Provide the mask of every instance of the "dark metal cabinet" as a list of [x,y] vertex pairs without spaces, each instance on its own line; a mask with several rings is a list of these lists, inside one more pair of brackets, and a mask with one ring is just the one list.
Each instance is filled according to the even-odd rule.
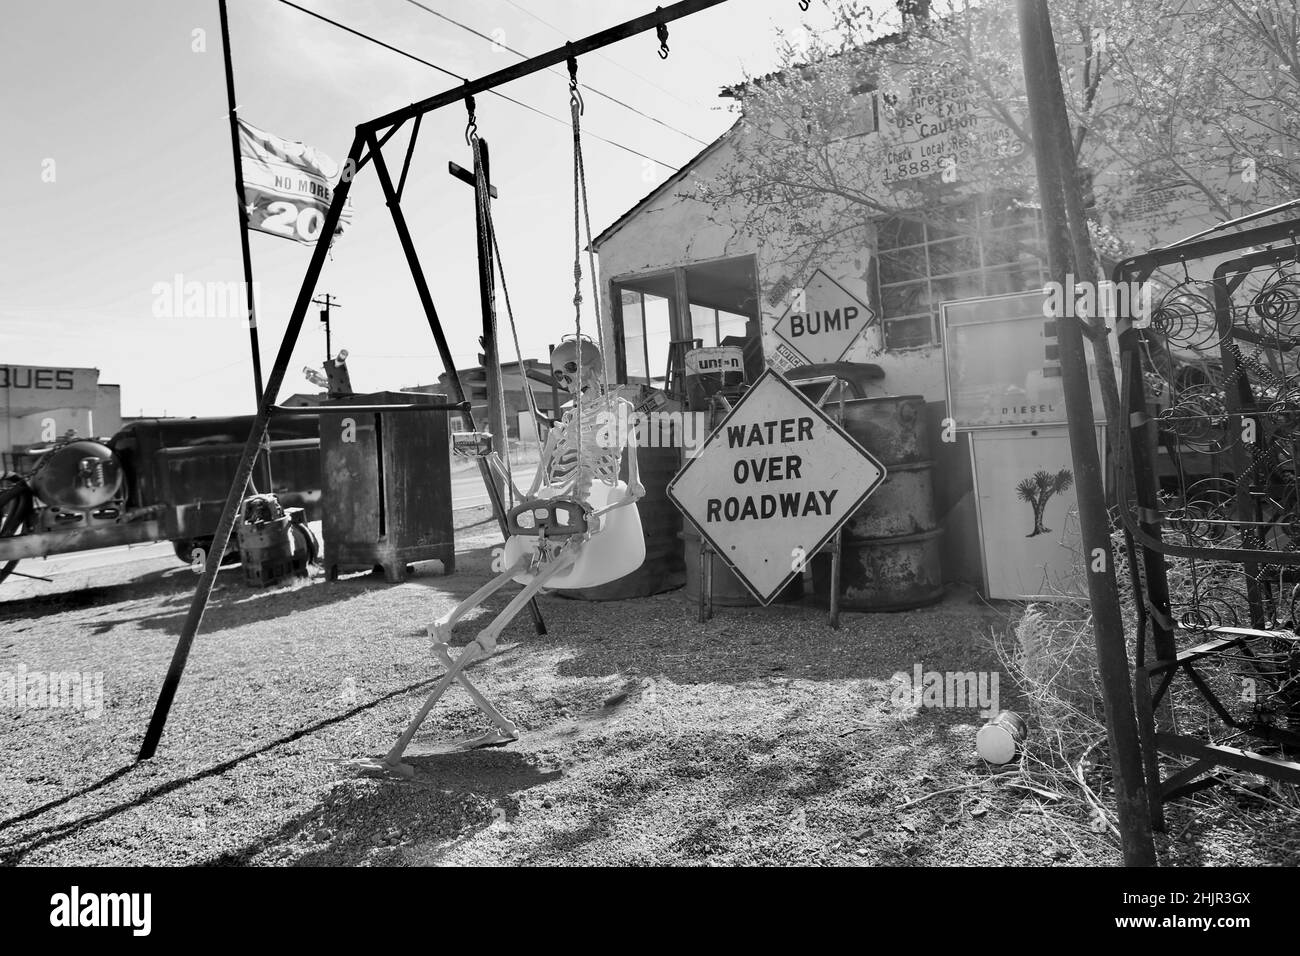
[[445,573],[453,573],[455,561],[452,509],[448,417],[446,410],[347,413],[348,404],[381,405],[446,404],[446,396],[421,393],[384,392],[331,401],[326,407],[339,410],[320,413],[324,555],[329,578],[333,581],[341,571],[383,569],[388,582],[404,581],[407,562],[441,560]]

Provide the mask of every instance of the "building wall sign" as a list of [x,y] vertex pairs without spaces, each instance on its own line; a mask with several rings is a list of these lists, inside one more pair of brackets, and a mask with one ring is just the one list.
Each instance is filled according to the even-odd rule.
[[951,163],[964,168],[979,158],[993,156],[1011,158],[1024,152],[1023,144],[1002,121],[981,113],[977,98],[979,89],[972,83],[955,82],[941,89],[912,88],[907,98],[885,107],[880,125],[881,145],[888,149],[884,159],[883,181],[886,185],[946,172]]
[[768,604],[884,480],[885,468],[858,443],[780,375],[768,369],[711,434],[697,457],[690,459],[668,487],[668,497],[698,529],[702,536],[763,605]]
[[98,400],[98,370],[54,367],[37,367],[0,365],[0,406],[9,415],[24,415],[49,409],[64,408],[94,408]]
[[864,302],[855,296],[819,268],[802,288],[794,291],[790,298],[790,306],[774,325],[774,331],[802,361],[795,364],[815,364],[841,361],[865,330],[876,321],[876,313]]
[[733,346],[719,346],[706,348],[692,349],[685,354],[685,371],[687,375],[744,373],[743,349]]

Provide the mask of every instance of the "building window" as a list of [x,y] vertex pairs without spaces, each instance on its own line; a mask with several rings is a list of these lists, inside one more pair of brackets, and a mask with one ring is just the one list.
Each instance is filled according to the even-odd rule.
[[691,307],[692,330],[694,337],[702,341],[703,347],[712,347],[720,345],[729,337],[746,337],[747,316],[723,309],[713,308],[692,303]]
[[940,306],[944,301],[1040,289],[1047,278],[1041,254],[1042,230],[1036,209],[1004,209],[994,212],[972,203],[947,208],[942,222],[923,222],[903,217],[893,217],[877,222],[877,276],[885,349],[894,350],[934,346],[939,340]]
[[621,301],[623,355],[626,366],[625,381],[629,383],[651,385],[660,388],[664,387],[669,343],[672,339],[670,316],[670,300],[666,297],[628,288],[620,289]]
[[761,372],[762,358],[758,334],[757,260],[748,255],[680,266],[664,271],[621,277],[611,282],[616,373],[620,382],[653,386],[677,394],[680,390],[685,352],[696,346],[714,347],[728,340],[745,350],[747,371],[755,377]]

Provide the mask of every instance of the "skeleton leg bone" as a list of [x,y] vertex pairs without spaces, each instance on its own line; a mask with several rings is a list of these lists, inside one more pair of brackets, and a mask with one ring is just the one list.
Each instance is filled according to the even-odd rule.
[[413,718],[404,732],[380,763],[363,762],[362,769],[387,771],[407,777],[414,776],[414,769],[401,761],[403,754],[430,711],[454,680],[460,680],[477,704],[487,706],[484,711],[494,723],[505,732],[517,734],[513,724],[490,705],[460,676],[462,671],[476,660],[494,651],[499,635],[508,624],[527,604],[552,576],[572,565],[581,549],[580,545],[565,548],[518,594],[476,638],[467,645],[456,660],[452,661],[444,645],[435,645],[435,652],[449,665],[447,671],[431,691],[422,707]]
[[483,631],[473,641],[487,654],[495,649],[496,643],[501,633],[510,622],[545,585],[553,576],[574,565],[581,551],[581,544],[572,538],[569,543],[564,546],[551,561],[547,563],[534,579],[525,586]]
[[452,611],[426,626],[426,631],[429,636],[442,643],[446,643],[455,624],[468,613],[476,608],[486,599],[512,581],[514,577],[528,568],[529,562],[528,556],[522,556],[519,560],[496,576],[458,604]]
[[[477,690],[463,671],[458,677],[458,681],[480,709],[500,731],[499,735],[486,735],[465,743],[466,748],[498,743],[504,743],[518,739],[518,727],[506,717]],[[449,668],[454,665],[446,644],[438,644],[434,646],[434,654]]]

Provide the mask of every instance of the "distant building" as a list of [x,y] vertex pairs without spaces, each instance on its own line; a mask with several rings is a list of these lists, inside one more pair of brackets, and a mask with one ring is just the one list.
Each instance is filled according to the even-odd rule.
[[79,437],[112,437],[122,426],[120,385],[99,383],[99,369],[52,366],[26,366],[0,365],[0,468],[7,470],[14,468],[17,456],[31,448],[49,443],[72,431]]
[[[520,371],[520,362],[502,363],[502,384],[506,409],[507,432],[510,437],[519,438],[519,413],[528,410],[528,405],[524,390],[524,377]],[[475,423],[481,428],[485,428],[488,420],[488,401],[485,370],[483,366],[458,370],[460,381],[470,402]],[[551,414],[553,403],[549,362],[533,359],[524,359],[524,367],[538,407],[544,414]],[[402,389],[406,391],[447,394],[449,401],[454,401],[454,392],[449,375],[444,371],[436,385],[419,385]],[[464,423],[458,424],[454,415],[453,428],[467,428]],[[560,402],[567,400],[567,393],[560,396]]]

